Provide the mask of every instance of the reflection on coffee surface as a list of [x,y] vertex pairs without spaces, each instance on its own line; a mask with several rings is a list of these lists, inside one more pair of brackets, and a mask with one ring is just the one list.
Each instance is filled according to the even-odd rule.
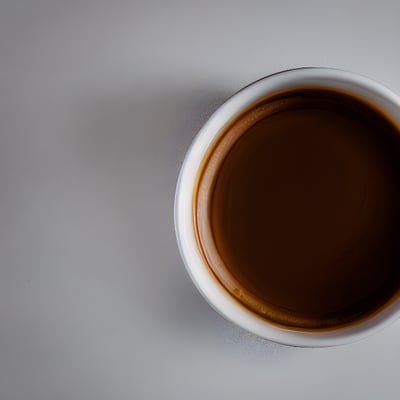
[[374,313],[400,293],[400,135],[398,127],[374,106],[352,95],[326,88],[302,88],[277,94],[253,106],[225,130],[209,154],[200,173],[194,205],[198,241],[206,261],[216,278],[240,303],[260,316],[278,324],[299,329],[333,329],[344,324],[354,323]]

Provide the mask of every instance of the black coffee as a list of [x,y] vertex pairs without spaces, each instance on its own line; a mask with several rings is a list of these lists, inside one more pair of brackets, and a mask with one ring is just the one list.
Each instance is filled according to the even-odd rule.
[[400,291],[400,129],[375,106],[346,93],[322,88],[304,88],[278,94],[251,108],[226,130],[209,155],[200,174],[195,206],[195,221],[199,243],[206,261],[217,279],[240,303],[260,316],[278,324],[299,329],[331,329],[366,318],[397,297]]

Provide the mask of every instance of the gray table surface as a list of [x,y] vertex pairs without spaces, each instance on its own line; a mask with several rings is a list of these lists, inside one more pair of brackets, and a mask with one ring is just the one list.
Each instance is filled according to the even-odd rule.
[[302,1],[218,2],[66,0],[2,0],[0,4],[0,400],[161,399],[399,399],[400,322],[359,343],[331,349],[300,349],[274,344],[242,331],[215,313],[197,292],[186,273],[177,250],[173,227],[173,197],[178,171],[188,145],[208,116],[224,99],[249,82],[278,70],[305,65],[330,66],[355,71],[376,79],[400,94],[400,3],[396,1]]

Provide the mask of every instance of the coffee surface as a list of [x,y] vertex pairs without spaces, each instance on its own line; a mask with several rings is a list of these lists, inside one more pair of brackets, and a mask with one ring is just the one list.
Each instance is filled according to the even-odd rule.
[[205,259],[218,280],[240,302],[261,316],[284,326],[308,329],[328,329],[356,321],[371,314],[397,295],[400,285],[400,153],[397,128],[379,111],[361,100],[344,93],[322,89],[301,89],[280,94],[251,109],[226,130],[205,163],[199,182],[196,209],[196,222],[198,237]]

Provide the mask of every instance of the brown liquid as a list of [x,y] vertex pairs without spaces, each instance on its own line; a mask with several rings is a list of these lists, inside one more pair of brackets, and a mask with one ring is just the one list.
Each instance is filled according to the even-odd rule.
[[205,259],[218,280],[237,300],[260,316],[278,324],[299,329],[332,329],[367,317],[400,294],[400,162],[399,129],[377,109],[363,101],[347,94],[322,88],[318,89],[301,89],[279,94],[252,108],[229,128],[212,150],[200,175],[195,207],[195,221],[199,243]]

